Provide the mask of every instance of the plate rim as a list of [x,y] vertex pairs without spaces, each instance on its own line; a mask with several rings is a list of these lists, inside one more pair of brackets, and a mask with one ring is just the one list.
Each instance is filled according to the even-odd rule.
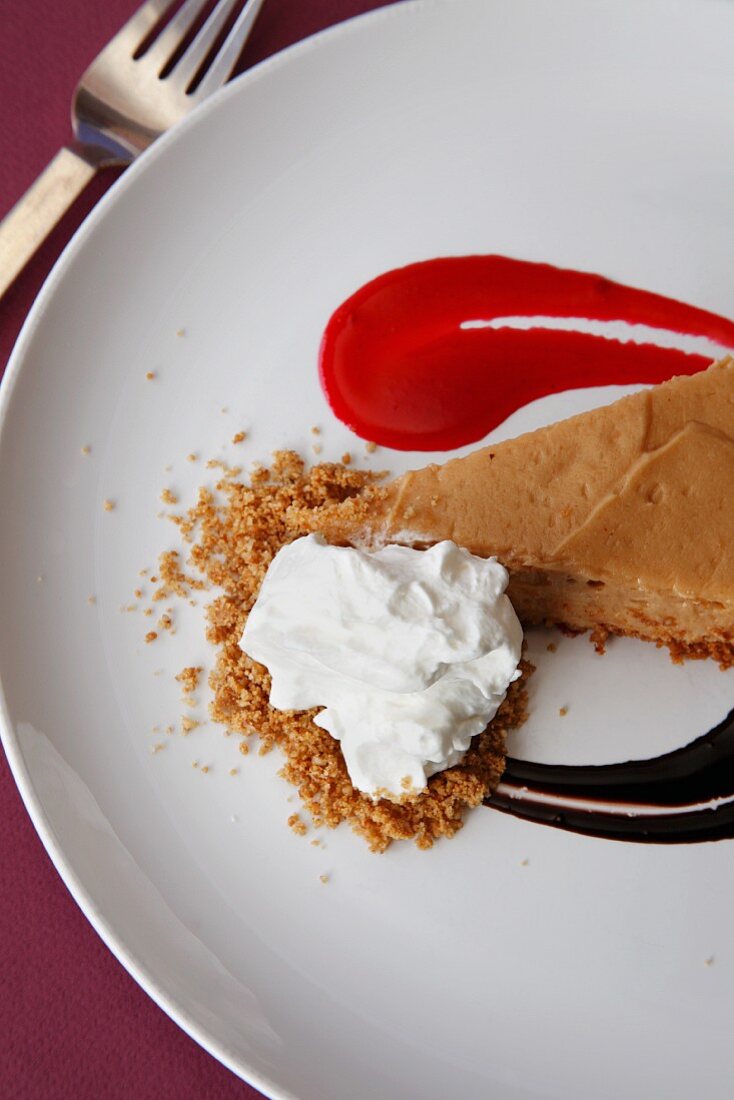
[[[246,94],[245,89],[295,58],[381,20],[427,14],[450,6],[472,8],[478,0],[411,0],[398,0],[381,8],[365,12],[324,29],[259,62],[214,95],[194,113],[156,141],[110,188],[82,223],[57,259],[24,321],[0,383],[0,439],[7,423],[14,390],[31,344],[56,293],[85,244],[114,205],[165,152],[170,144],[181,141],[192,126],[204,125],[221,104],[238,95]],[[35,830],[60,877],[96,933],[137,984],[190,1038],[239,1078],[274,1100],[301,1100],[300,1094],[273,1081],[269,1075],[253,1069],[248,1060],[228,1049],[227,1043],[195,1018],[145,964],[141,964],[95,900],[92,888],[84,887],[51,824],[41,797],[37,794],[18,734],[13,727],[2,680],[0,675],[0,738],[15,782]],[[692,0],[676,0],[675,7],[693,8]],[[511,4],[511,0],[492,0],[497,8]],[[718,0],[711,0],[711,6],[719,6]]]
[[[322,45],[360,31],[363,26],[397,17],[410,17],[430,9],[455,4],[457,0],[393,0],[385,6],[355,15],[322,29],[261,60],[223,86],[183,120],[164,133],[122,173],[83,220],[54,263],[23,322],[0,381],[0,438],[8,420],[12,396],[26,358],[26,353],[52,299],[83,246],[110,209],[170,146],[184,139],[191,127],[206,125],[206,120],[230,99],[245,94],[247,88],[299,56],[319,49]],[[34,783],[10,714],[0,671],[0,740],[11,774],[31,823],[58,875],[93,930],[134,981],[158,1007],[199,1046],[241,1080],[273,1100],[300,1100],[299,1096],[252,1067],[227,1049],[226,1044],[198,1022],[134,955],[79,878],[55,833]],[[124,846],[115,833],[116,842]]]

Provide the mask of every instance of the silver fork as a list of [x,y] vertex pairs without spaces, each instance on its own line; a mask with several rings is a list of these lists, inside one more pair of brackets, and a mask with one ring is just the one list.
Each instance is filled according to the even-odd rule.
[[175,0],[146,0],[85,71],[74,93],[71,110],[74,141],[63,147],[25,194],[0,223],[0,299],[40,245],[100,168],[129,164],[160,135],[197,106],[229,78],[264,0],[247,0],[219,49],[209,58],[210,53],[241,0],[219,0],[180,57],[176,57],[188,33],[202,14],[209,0],[186,0],[166,24],[161,23]]

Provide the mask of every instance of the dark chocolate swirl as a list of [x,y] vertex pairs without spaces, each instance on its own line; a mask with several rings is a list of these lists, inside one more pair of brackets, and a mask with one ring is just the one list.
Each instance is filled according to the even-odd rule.
[[619,840],[654,843],[690,843],[734,838],[734,709],[716,727],[680,749],[649,759],[602,765],[561,765],[541,764],[509,758],[500,787],[484,802],[487,806],[523,818],[580,833]]

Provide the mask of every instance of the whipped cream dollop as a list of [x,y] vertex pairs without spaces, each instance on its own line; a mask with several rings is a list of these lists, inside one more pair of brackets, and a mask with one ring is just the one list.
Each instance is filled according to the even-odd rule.
[[423,790],[430,775],[460,762],[473,736],[482,731],[495,714],[511,682],[517,678],[523,632],[507,594],[508,571],[494,558],[482,559],[446,540],[425,551],[391,544],[375,552],[330,545],[313,533],[282,548],[272,561],[239,643],[246,653],[269,669],[272,680],[270,704],[281,711],[324,707],[313,720],[339,741],[353,786],[374,797],[403,795]]

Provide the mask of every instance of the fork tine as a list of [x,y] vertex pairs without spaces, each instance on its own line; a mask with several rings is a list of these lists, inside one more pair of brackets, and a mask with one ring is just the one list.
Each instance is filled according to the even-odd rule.
[[131,54],[135,52],[136,48],[141,44],[170,7],[174,0],[146,0],[126,22],[110,42],[119,42],[120,46],[125,45]]
[[196,95],[204,98],[226,82],[234,68],[265,0],[247,0],[243,8],[196,90]]
[[239,0],[219,0],[201,28],[180,59],[175,65],[171,75],[173,80],[186,90],[195,76]]
[[158,74],[163,70],[180,45],[183,39],[207,3],[207,0],[186,0],[180,8],[154,41],[144,55],[146,62],[153,64]]

